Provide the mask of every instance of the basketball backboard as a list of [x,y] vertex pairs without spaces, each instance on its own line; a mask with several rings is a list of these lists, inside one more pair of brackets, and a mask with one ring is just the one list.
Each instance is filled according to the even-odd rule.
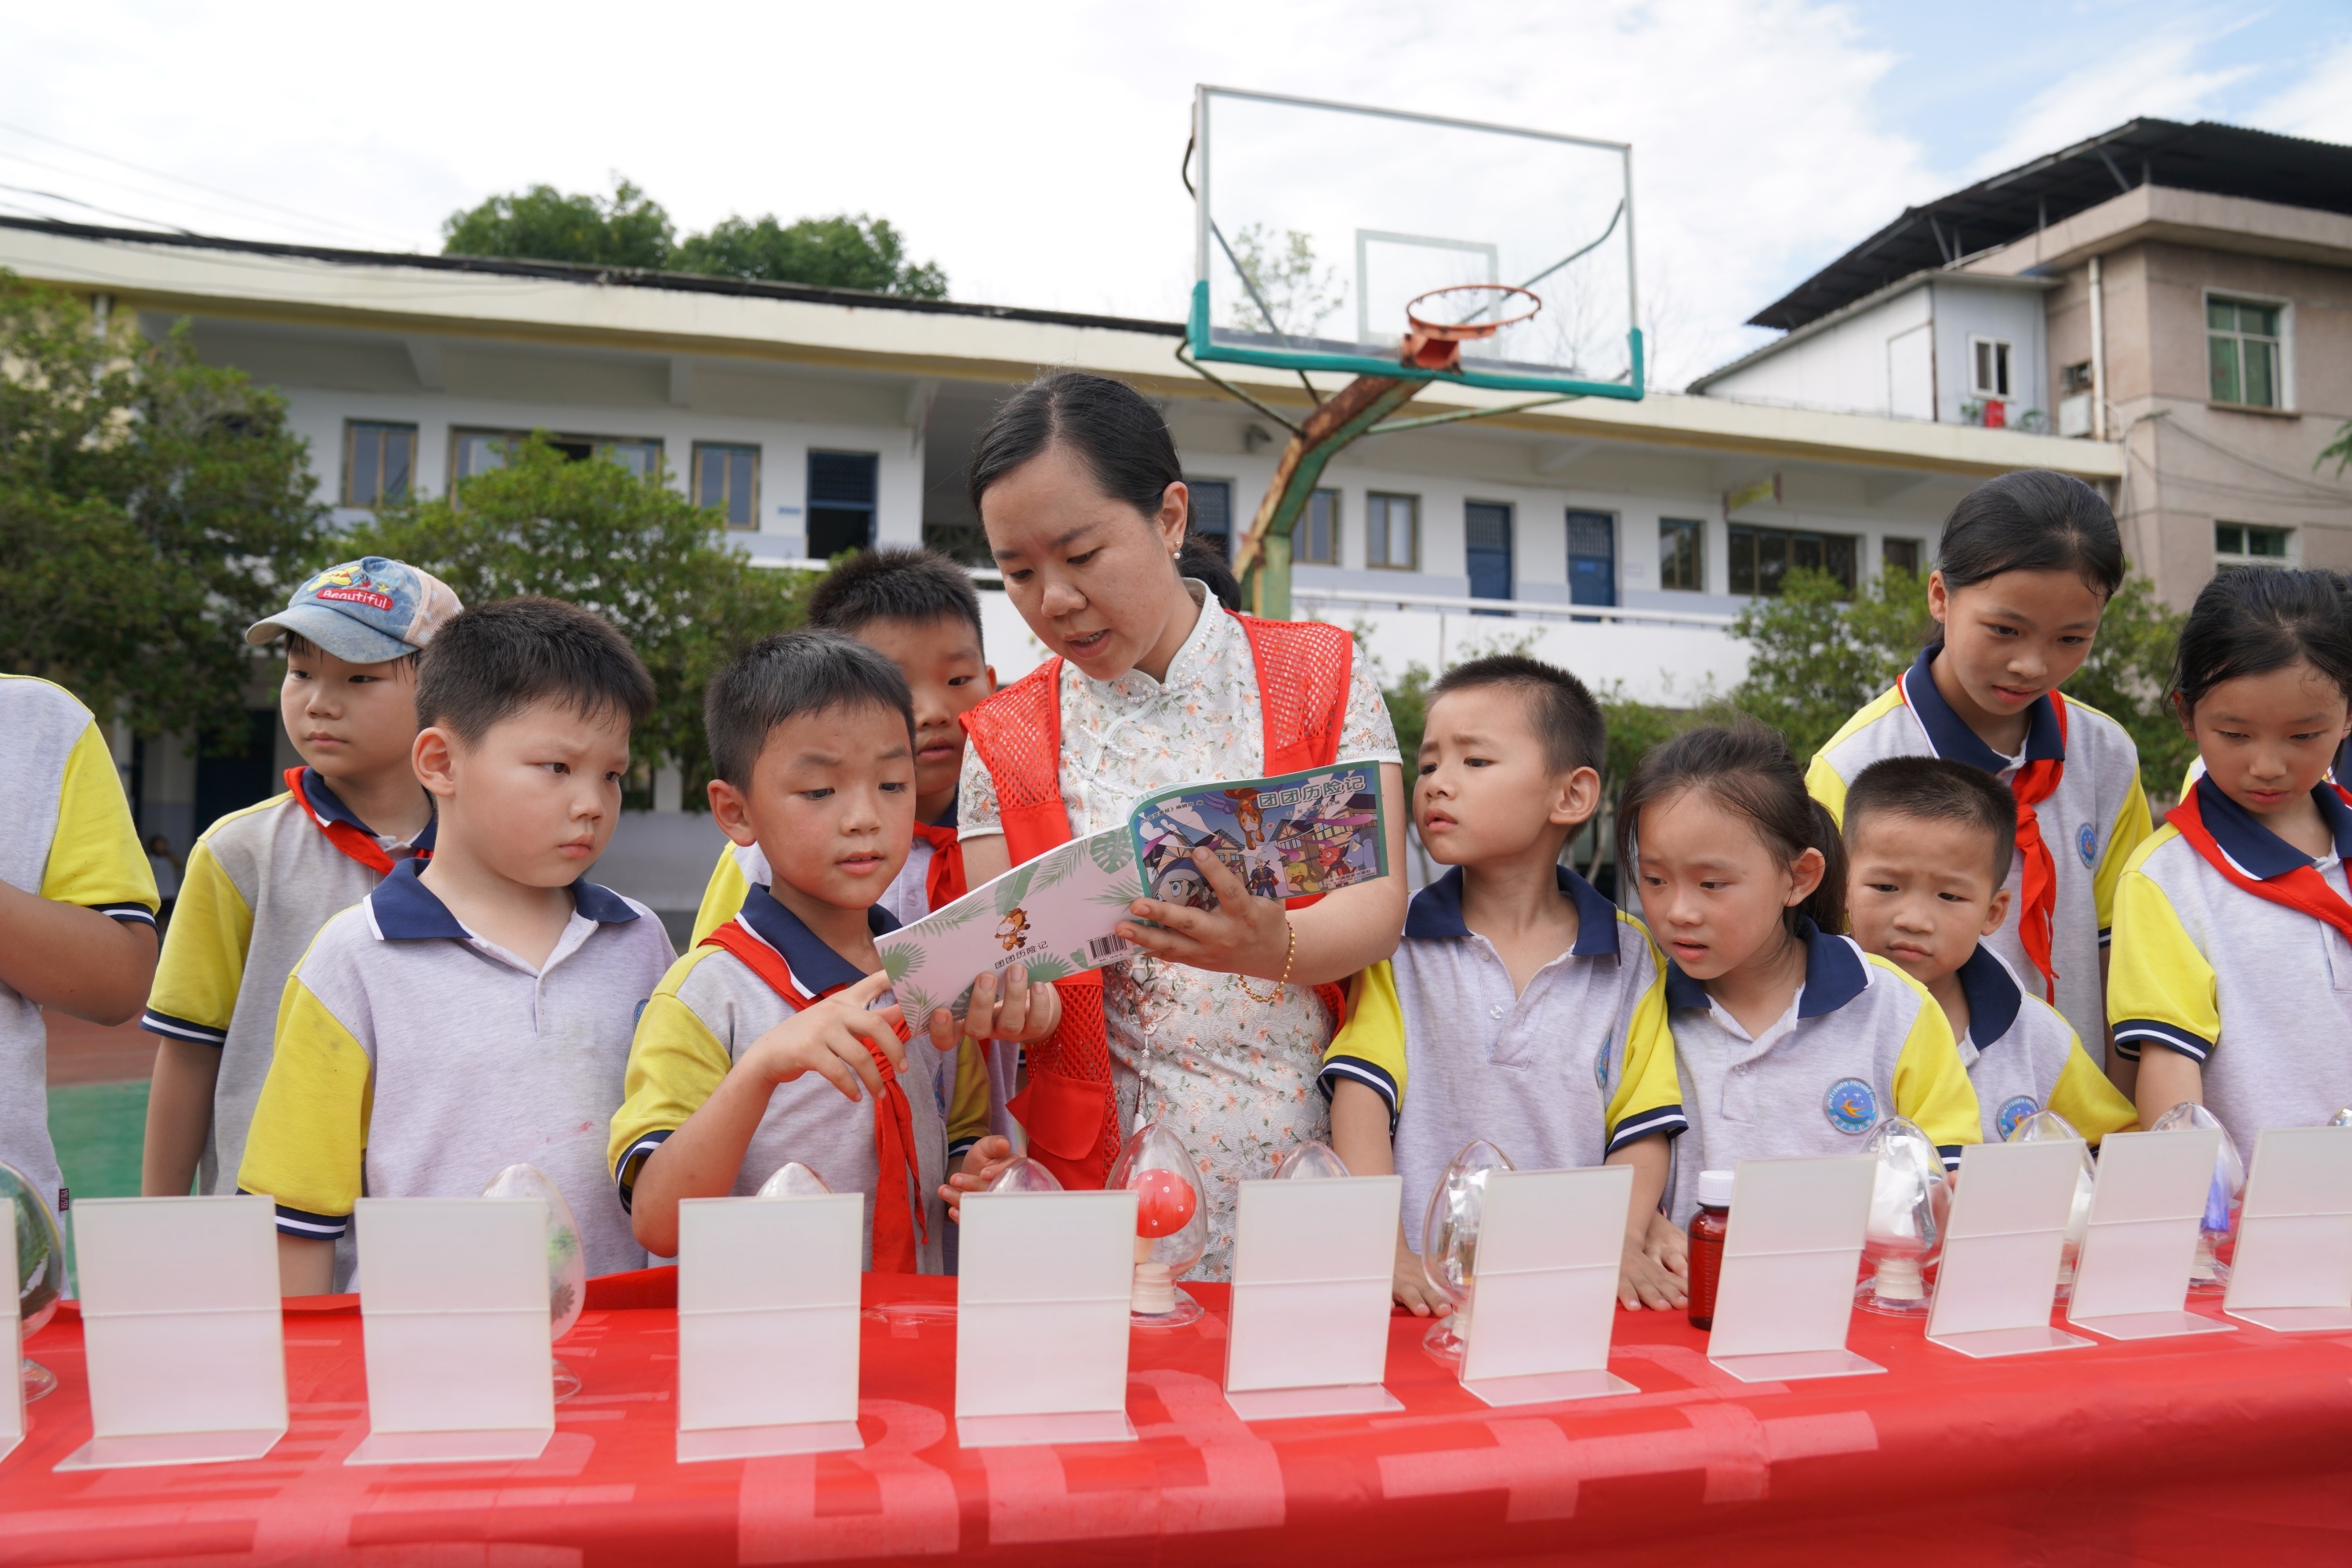
[[[1194,358],[1314,371],[1413,376],[1507,390],[1640,399],[1644,376],[1635,299],[1630,148],[1622,143],[1202,85],[1195,99],[1197,268],[1187,336]],[[1459,369],[1435,372],[1401,363],[1409,302],[1440,289],[1417,312],[1470,325],[1524,312],[1527,300],[1495,284],[1534,294],[1541,308],[1491,336],[1462,343]]]

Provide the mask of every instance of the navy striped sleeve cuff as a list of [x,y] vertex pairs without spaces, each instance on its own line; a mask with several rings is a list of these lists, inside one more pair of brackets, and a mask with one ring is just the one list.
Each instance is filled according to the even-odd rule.
[[625,1151],[615,1165],[616,1192],[625,1213],[631,1212],[635,1183],[638,1170],[646,1158],[672,1134],[675,1129],[665,1129],[649,1132],[640,1137]]
[[1948,1172],[1958,1170],[1961,1162],[1963,1146],[1958,1145],[1938,1146],[1938,1152]]
[[2110,928],[2101,928],[2097,934],[2098,943],[2102,948],[2111,946],[2112,942],[2112,932]]
[[149,1008],[141,1017],[141,1027],[149,1032],[219,1047],[225,1046],[226,1031],[163,1014]]
[[1689,1130],[1687,1117],[1681,1106],[1677,1103],[1657,1107],[1626,1117],[1613,1131],[1605,1152],[1612,1153],[1647,1136],[1662,1133],[1671,1139]]
[[1344,1080],[1359,1082],[1378,1093],[1388,1109],[1391,1135],[1395,1130],[1400,1110],[1399,1097],[1394,1080],[1389,1072],[1376,1064],[1360,1058],[1342,1056],[1327,1058],[1318,1077],[1318,1086],[1327,1101],[1331,1100],[1338,1082]]
[[2179,1053],[2201,1065],[2210,1059],[2213,1043],[2176,1025],[2150,1019],[2130,1019],[2116,1024],[2112,1035],[2118,1053],[2132,1060],[2139,1059],[2143,1044],[2152,1044]]
[[[275,1205],[276,1227],[280,1234],[301,1238],[332,1241],[341,1237],[348,1231],[351,1223],[349,1215],[340,1216],[314,1214],[280,1204]],[[241,1186],[238,1193],[245,1194]]]
[[131,902],[89,906],[110,918],[128,923],[143,923],[152,926],[157,925],[156,913],[142,903]]

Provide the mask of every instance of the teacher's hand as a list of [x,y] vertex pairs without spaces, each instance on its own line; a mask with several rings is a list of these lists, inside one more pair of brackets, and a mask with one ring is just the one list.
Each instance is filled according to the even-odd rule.
[[1155,957],[1206,970],[1279,980],[1290,956],[1288,917],[1282,902],[1251,896],[1241,879],[1214,853],[1203,852],[1193,858],[1218,903],[1213,911],[1148,899],[1134,900],[1129,912],[1139,920],[1157,922],[1153,927],[1122,921],[1116,932]]

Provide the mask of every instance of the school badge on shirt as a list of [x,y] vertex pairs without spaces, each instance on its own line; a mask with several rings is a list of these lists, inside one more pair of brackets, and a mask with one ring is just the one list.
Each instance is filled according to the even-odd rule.
[[1869,1085],[1860,1079],[1847,1077],[1832,1085],[1824,1100],[1824,1111],[1832,1125],[1842,1132],[1857,1135],[1866,1131],[1878,1121],[1874,1095]]
[[2093,826],[2086,823],[2079,827],[2076,839],[2078,852],[2085,868],[2095,868],[2096,835]]
[[2018,1096],[2004,1102],[1998,1110],[1996,1118],[1996,1129],[2000,1139],[2005,1142],[2021,1121],[2040,1110],[2039,1104],[2031,1097]]

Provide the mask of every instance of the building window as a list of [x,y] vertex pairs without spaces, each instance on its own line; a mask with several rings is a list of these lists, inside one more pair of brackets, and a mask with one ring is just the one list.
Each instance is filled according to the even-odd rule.
[[1232,560],[1232,486],[1230,481],[1187,479],[1189,499],[1186,542],[1198,541],[1213,548],[1220,560]]
[[1294,561],[1304,563],[1336,565],[1339,560],[1339,491],[1333,489],[1318,489],[1312,493],[1303,521],[1294,527]]
[[1470,597],[1507,601],[1514,596],[1513,509],[1507,504],[1469,501],[1465,507],[1465,572],[1468,578]]
[[1728,530],[1729,585],[1731,593],[1777,597],[1783,590],[1785,575],[1791,569],[1810,569],[1828,574],[1850,594],[1855,585],[1856,539],[1852,536],[1732,525]]
[[824,560],[844,552],[868,548],[874,542],[877,511],[878,457],[873,454],[811,451],[808,457],[806,547],[810,556]]
[[751,530],[758,526],[757,482],[760,450],[757,447],[698,443],[693,449],[693,481],[696,504],[719,509],[724,513],[728,529]]
[[1920,575],[1922,551],[1922,542],[1913,539],[1886,537],[1882,540],[1882,570],[1900,570],[1916,578]]
[[1705,584],[1703,545],[1705,525],[1701,521],[1662,519],[1659,525],[1659,582],[1663,589],[1703,591]]
[[1418,570],[1418,497],[1374,492],[1367,496],[1365,529],[1367,566],[1407,570]]
[[1971,394],[1978,398],[2007,398],[2011,396],[2011,345],[2006,342],[1971,337]]
[[2210,392],[2212,402],[2263,407],[2281,407],[2281,307],[2221,299],[2208,299]]
[[[582,461],[600,458],[617,462],[642,479],[657,479],[664,462],[664,447],[661,439],[570,435],[549,436],[549,445],[570,460]],[[530,432],[511,430],[455,429],[452,433],[452,482],[506,466],[511,447],[527,439]]]
[[415,425],[353,421],[346,422],[342,502],[345,507],[371,508],[404,500],[413,482],[418,435]]
[[2294,531],[2291,528],[2225,522],[2215,523],[2215,548],[2217,563],[2223,567],[2255,565],[2279,566],[2292,563]]

